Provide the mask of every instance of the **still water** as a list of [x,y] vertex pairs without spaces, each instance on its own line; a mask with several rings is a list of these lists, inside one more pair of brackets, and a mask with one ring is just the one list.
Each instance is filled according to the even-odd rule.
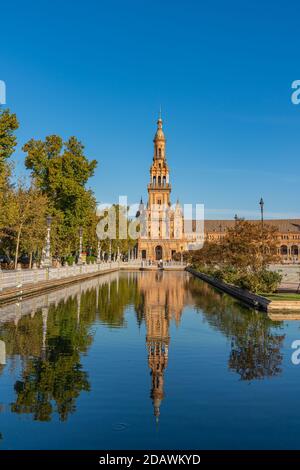
[[38,297],[0,308],[0,449],[128,449],[267,448],[300,448],[299,428],[300,422],[300,367],[292,363],[292,341],[300,338],[299,321],[274,321],[266,315],[247,308],[234,299],[221,293],[187,273],[173,272],[139,272],[135,273],[113,273]]

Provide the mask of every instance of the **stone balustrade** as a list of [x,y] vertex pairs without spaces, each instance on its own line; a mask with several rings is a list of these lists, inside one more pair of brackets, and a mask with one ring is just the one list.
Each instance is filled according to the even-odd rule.
[[[13,289],[22,287],[30,284],[34,285],[49,281],[64,279],[80,276],[88,275],[99,272],[105,272],[113,269],[117,270],[118,269],[141,269],[149,267],[157,268],[158,266],[157,262],[149,264],[146,260],[137,259],[133,259],[128,261],[121,261],[103,262],[99,263],[68,266],[59,267],[23,269],[11,270],[0,270],[0,292],[6,289]],[[185,268],[185,264],[173,261],[171,262],[165,262],[161,265],[166,270],[168,269]]]
[[269,270],[277,272],[282,275],[282,282],[285,283],[300,283],[300,265],[298,264],[274,264],[269,266]]
[[56,280],[70,278],[77,276],[99,272],[101,272],[112,269],[118,269],[120,264],[120,263],[116,261],[114,262],[107,262],[58,267],[25,269],[21,270],[0,270],[0,290],[19,287],[29,284],[36,284],[52,280]]

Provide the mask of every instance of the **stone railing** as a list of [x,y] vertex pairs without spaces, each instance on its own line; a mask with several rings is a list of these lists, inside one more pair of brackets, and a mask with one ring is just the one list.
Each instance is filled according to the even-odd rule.
[[133,260],[125,261],[120,262],[120,267],[124,268],[128,268],[132,267],[136,268],[140,268],[142,264],[142,261],[139,259],[131,259]]
[[131,260],[124,262],[121,263],[120,266],[121,269],[153,269],[162,268],[166,270],[180,269],[184,270],[185,269],[187,265],[185,263],[178,261],[165,261],[161,264],[160,265],[158,261],[153,261],[138,259],[134,259],[136,260]]
[[[133,259],[135,260],[123,261],[101,262],[102,263],[87,264],[58,267],[25,269],[15,270],[0,270],[0,292],[4,289],[14,289],[29,284],[36,284],[48,281],[70,278],[82,275],[108,271],[111,269],[139,269],[145,267],[157,267],[157,261],[150,264],[147,261],[139,259]],[[172,267],[185,267],[185,265],[180,262],[171,261],[173,262],[164,262],[162,267],[172,269]]]
[[295,283],[300,282],[300,265],[292,264],[288,265],[278,264],[272,264],[274,265],[270,265],[268,269],[279,273],[282,275],[282,282],[285,283]]
[[97,264],[76,265],[70,266],[66,266],[55,268],[54,267],[48,268],[41,268],[17,270],[0,270],[0,291],[7,288],[11,288],[20,287],[27,284],[37,284],[45,281],[63,279],[88,274],[105,271],[112,269],[118,269],[120,264],[116,261],[114,262],[105,262]]

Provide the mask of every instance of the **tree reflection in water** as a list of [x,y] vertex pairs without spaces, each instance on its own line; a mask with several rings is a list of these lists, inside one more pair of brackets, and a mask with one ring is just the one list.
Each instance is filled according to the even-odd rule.
[[11,357],[21,356],[22,360],[22,370],[21,379],[16,381],[15,385],[16,399],[11,406],[11,410],[16,413],[27,413],[32,414],[34,420],[45,421],[50,421],[54,413],[58,413],[60,420],[65,421],[76,409],[76,400],[82,392],[91,390],[88,375],[82,368],[80,354],[86,353],[93,340],[92,326],[97,319],[109,327],[124,326],[124,310],[126,305],[137,302],[136,278],[129,281],[123,277],[110,283],[106,283],[99,288],[95,288],[68,298],[57,305],[51,305],[38,311],[32,316],[28,315],[21,317],[18,321],[7,323],[1,326],[0,335],[7,348],[7,354]]
[[[127,273],[105,282],[98,286],[96,281],[90,288],[84,288],[85,284],[78,285],[76,294],[65,295],[55,304],[48,302],[42,309],[32,310],[32,314],[23,315],[1,325],[0,330],[0,340],[5,343],[6,354],[12,368],[17,358],[21,357],[21,368],[20,379],[15,382],[16,399],[11,405],[11,411],[21,414],[27,413],[32,415],[34,420],[50,421],[56,412],[63,422],[76,410],[76,401],[80,394],[90,390],[89,378],[81,363],[81,355],[86,354],[93,340],[94,326],[96,321],[110,328],[126,327],[124,313],[127,306],[134,305],[138,327],[145,321],[148,359],[152,380],[151,397],[153,401],[155,416],[159,416],[160,403],[164,395],[164,373],[168,364],[169,332],[169,324],[172,319],[179,325],[184,305],[190,304],[200,311],[211,327],[221,332],[230,340],[231,348],[228,364],[230,369],[238,374],[242,380],[252,380],[275,376],[281,372],[282,355],[280,351],[284,337],[279,331],[281,323],[275,323],[265,315],[246,308],[229,296],[221,293],[199,280],[182,273]],[[0,373],[4,366],[0,365]]]
[[205,283],[194,278],[190,278],[189,283],[189,287],[196,309],[200,309],[206,320],[210,325],[223,333],[231,342],[231,350],[228,362],[229,369],[237,372],[240,376],[241,380],[251,381],[252,380],[275,376],[281,373],[281,365],[283,357],[280,351],[285,335],[280,334],[282,323],[271,321],[265,313],[255,311],[243,305],[233,298],[214,289]]
[[[76,399],[82,391],[88,391],[90,388],[87,373],[83,371],[80,361],[80,354],[86,352],[93,338],[89,332],[89,326],[94,316],[95,309],[89,309],[89,295],[83,294],[81,300],[80,319],[78,323],[78,298],[69,298],[65,303],[61,302],[57,307],[50,306],[47,316],[46,337],[43,342],[43,326],[39,328],[40,335],[39,348],[39,355],[35,357],[24,356],[23,363],[22,379],[15,382],[15,390],[17,394],[16,400],[11,406],[12,411],[18,413],[32,413],[35,420],[44,421],[51,420],[53,412],[57,412],[61,420],[65,421],[70,413],[74,412]],[[21,319],[17,327],[16,335],[21,336],[26,331],[21,327],[25,319]],[[43,324],[43,312],[34,317]],[[26,338],[30,343],[30,335]]]

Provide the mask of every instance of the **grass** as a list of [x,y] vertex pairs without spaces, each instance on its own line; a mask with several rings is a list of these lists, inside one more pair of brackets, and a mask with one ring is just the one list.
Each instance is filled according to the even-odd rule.
[[277,301],[299,301],[300,303],[300,294],[294,293],[281,293],[263,294],[263,293],[259,295],[261,295],[266,298],[272,301],[272,300]]

